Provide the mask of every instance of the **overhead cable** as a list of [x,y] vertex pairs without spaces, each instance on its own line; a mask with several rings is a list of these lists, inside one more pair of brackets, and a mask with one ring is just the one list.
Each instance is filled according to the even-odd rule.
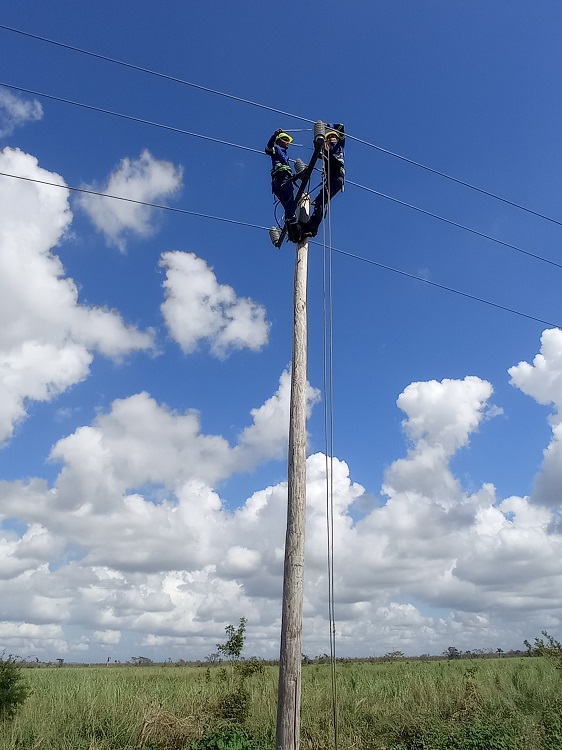
[[337,248],[333,247],[332,251],[347,257],[364,262],[400,275],[461,296],[493,307],[530,320],[555,328],[562,328],[558,324],[547,321],[522,312],[461,291],[415,275],[364,257],[359,256]]
[[[194,88],[199,90],[246,104],[312,124],[314,120],[251,100],[214,89],[174,76],[78,47],[2,24],[0,24],[1,29],[66,49],[130,69]],[[424,164],[382,147],[347,132],[348,138],[417,167],[454,182],[475,191],[535,216],[556,224],[562,226],[562,221],[505,198],[499,195]]]
[[20,175],[11,174],[0,171],[0,176],[8,177],[68,190],[126,202],[153,208],[161,209],[182,214],[201,217],[262,230],[268,230],[268,227],[251,223],[208,214],[201,213],[162,204],[157,204],[139,200],[83,188],[79,188],[67,185],[63,185]]
[[[190,215],[242,226],[268,231],[268,227],[238,220],[191,211],[175,207],[152,203],[95,191],[88,189],[73,187],[0,171],[0,176],[17,179],[75,192],[79,192],[164,210],[186,215]],[[484,299],[429,280],[370,259],[366,258],[332,247],[332,251],[353,259],[358,260],[411,279],[493,307],[544,325],[554,328],[562,328],[557,324]],[[320,245],[320,243],[311,241],[311,244]]]
[[360,138],[347,134],[348,138],[356,141],[395,158],[439,176],[502,202],[523,211],[556,224],[562,227],[562,221],[556,219],[550,216],[534,210],[470,183],[419,162]]
[[[209,141],[263,155],[264,151],[228,141],[174,127],[168,125],[105,109],[72,100],[67,99],[2,82],[0,82],[0,86],[4,86],[19,91],[94,111],[151,126]],[[363,190],[451,225],[514,250],[528,256],[554,266],[562,268],[561,264],[502,240],[414,205],[348,179],[347,184]]]
[[307,122],[314,122],[313,120],[297,115],[250,100],[197,84],[184,79],[110,57],[81,48],[18,29],[0,23],[0,28],[9,31],[79,53],[114,64],[187,86],[209,93],[223,97],[259,108],[271,111],[292,118]]
[[181,134],[190,136],[234,147],[240,149],[263,154],[263,150],[257,149],[212,137],[196,133],[179,128],[133,116],[98,107],[73,100],[67,99],[21,87],[12,85],[4,82],[0,82],[0,86],[4,86],[11,89],[46,98],[51,100],[68,104],[93,111],[152,126]]
[[346,184],[352,185],[359,188],[416,211],[434,218],[478,236],[509,248],[540,261],[557,267],[562,268],[562,264],[521,248],[517,246],[454,221],[383,193],[374,189],[354,182],[350,180],[346,180]]

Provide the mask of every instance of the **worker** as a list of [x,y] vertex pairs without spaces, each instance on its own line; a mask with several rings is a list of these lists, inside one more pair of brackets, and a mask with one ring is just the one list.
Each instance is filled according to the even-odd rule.
[[296,216],[296,206],[294,188],[293,172],[288,159],[288,148],[293,138],[281,129],[277,129],[269,140],[265,149],[265,153],[271,156],[272,164],[271,174],[272,180],[272,191],[283,206],[287,228],[287,234],[289,241],[296,243],[300,241],[301,235]]
[[313,210],[308,222],[301,225],[301,237],[315,237],[330,200],[339,192],[343,191],[345,172],[344,159],[345,133],[343,123],[327,127],[322,155],[324,163],[324,186],[312,204]]

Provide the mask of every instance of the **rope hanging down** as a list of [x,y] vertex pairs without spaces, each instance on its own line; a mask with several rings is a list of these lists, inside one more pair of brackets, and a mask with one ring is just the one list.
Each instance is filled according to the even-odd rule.
[[333,416],[333,334],[332,259],[332,229],[331,225],[330,196],[326,187],[330,186],[330,159],[324,159],[324,185],[322,191],[322,215],[326,214],[328,234],[326,237],[326,221],[323,222],[323,341],[324,364],[323,368],[325,451],[327,554],[328,600],[329,631],[334,745],[335,750],[338,746],[338,706],[336,664],[336,637],[334,581],[334,497],[333,474],[334,435]]

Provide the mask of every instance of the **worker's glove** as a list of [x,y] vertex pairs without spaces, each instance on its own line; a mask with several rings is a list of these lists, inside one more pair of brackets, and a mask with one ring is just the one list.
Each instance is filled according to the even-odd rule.
[[281,133],[283,132],[283,129],[280,128],[278,129],[274,132],[274,134],[276,137]]

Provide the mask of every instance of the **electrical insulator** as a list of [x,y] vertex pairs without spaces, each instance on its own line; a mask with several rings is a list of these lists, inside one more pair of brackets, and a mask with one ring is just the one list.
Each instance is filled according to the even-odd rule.
[[277,227],[271,227],[269,230],[269,234],[271,241],[274,246],[276,246],[279,241],[281,236],[281,232],[279,228]]
[[306,165],[304,161],[299,158],[297,158],[294,163],[295,173],[299,174],[305,170],[307,165]]
[[324,142],[326,127],[324,121],[316,121],[314,124],[314,142],[316,143],[320,140]]

